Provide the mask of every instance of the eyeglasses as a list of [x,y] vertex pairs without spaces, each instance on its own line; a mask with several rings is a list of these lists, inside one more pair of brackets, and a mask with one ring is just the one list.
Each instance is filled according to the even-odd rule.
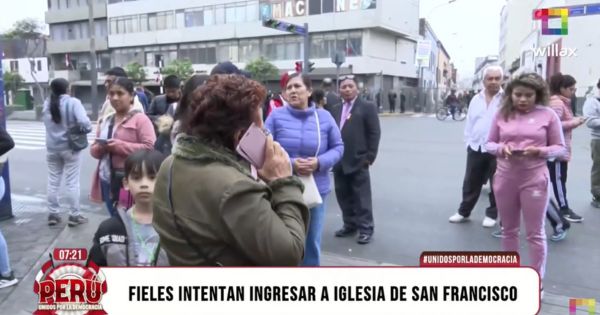
[[339,81],[341,82],[348,79],[353,80],[355,79],[355,76],[353,75],[344,75],[339,77]]

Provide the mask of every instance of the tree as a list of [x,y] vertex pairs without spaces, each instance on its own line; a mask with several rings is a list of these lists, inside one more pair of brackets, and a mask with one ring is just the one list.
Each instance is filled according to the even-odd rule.
[[126,67],[126,71],[129,78],[135,82],[139,84],[147,80],[145,71],[143,65],[142,65],[137,62],[129,63]]
[[279,69],[262,56],[257,59],[247,64],[245,70],[251,73],[254,80],[264,83],[266,80],[276,78],[279,74]]
[[[45,28],[43,23],[31,18],[27,18],[22,20],[21,20],[14,23],[12,28],[4,35],[5,38],[10,39],[20,39],[25,41],[27,49],[26,56],[31,64],[36,64],[34,54],[42,44],[44,49],[43,55],[45,55],[45,41],[43,33]],[[45,96],[44,90],[38,81],[36,76],[37,70],[33,65],[30,69],[30,73],[39,92],[41,99],[44,100]]]
[[10,91],[11,91],[11,103],[13,103],[16,93],[21,86],[24,81],[24,79],[17,73],[8,71],[3,74],[3,79],[5,88]]
[[191,61],[187,60],[174,60],[168,65],[162,69],[161,73],[163,76],[174,75],[183,81],[189,79],[195,72],[192,66]]

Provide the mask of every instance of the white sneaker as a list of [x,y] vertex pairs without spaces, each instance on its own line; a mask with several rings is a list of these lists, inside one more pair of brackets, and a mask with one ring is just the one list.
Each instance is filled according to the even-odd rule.
[[454,223],[461,223],[465,222],[469,220],[469,218],[463,216],[458,213],[455,214],[449,218],[449,222]]
[[483,221],[482,224],[483,227],[490,228],[494,227],[496,224],[496,220],[493,219],[486,216]]

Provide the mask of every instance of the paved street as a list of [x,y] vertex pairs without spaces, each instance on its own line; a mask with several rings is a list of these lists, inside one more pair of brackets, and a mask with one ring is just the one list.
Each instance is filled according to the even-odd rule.
[[[369,245],[360,246],[352,239],[333,238],[333,232],[341,226],[341,215],[333,194],[329,196],[327,214],[323,240],[323,250],[338,260],[327,258],[327,264],[343,264],[332,262],[345,260],[345,264],[368,264],[381,263],[405,265],[416,265],[421,252],[425,250],[500,250],[500,241],[490,236],[492,230],[481,227],[486,200],[483,196],[469,223],[458,225],[448,223],[448,217],[456,211],[459,202],[466,152],[462,144],[462,122],[447,121],[439,122],[433,117],[381,117],[383,134],[379,157],[371,173],[376,224],[374,241]],[[8,241],[13,265],[19,277],[31,276],[30,271],[43,254],[43,248],[50,246],[90,246],[92,232],[105,215],[105,210],[87,201],[92,173],[97,163],[85,150],[82,174],[81,199],[85,210],[93,220],[89,226],[75,229],[49,229],[45,224],[44,202],[46,179],[45,151],[43,147],[33,150],[20,140],[19,132],[41,130],[41,123],[8,121],[8,127],[17,143],[17,148],[10,154],[10,167],[12,188],[17,209],[15,219],[0,223]],[[585,217],[584,224],[574,224],[567,239],[560,243],[549,243],[549,255],[546,278],[544,283],[545,291],[558,297],[545,300],[545,309],[549,310],[548,302],[565,307],[569,297],[600,299],[600,211],[589,206],[589,179],[590,159],[588,131],[583,127],[574,134],[574,156],[569,169],[569,195],[572,208]],[[24,279],[22,284],[13,290],[31,295],[31,279]],[[0,303],[10,303],[6,296],[11,293],[0,292]],[[43,132],[38,138],[25,141],[43,141]],[[560,312],[542,311],[542,314],[563,314]],[[522,259],[528,261],[525,250]]]

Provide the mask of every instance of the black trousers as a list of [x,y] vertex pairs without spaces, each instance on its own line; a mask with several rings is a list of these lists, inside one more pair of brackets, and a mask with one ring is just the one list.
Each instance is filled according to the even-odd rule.
[[370,178],[369,168],[363,168],[356,172],[349,174],[345,174],[341,171],[334,171],[335,189],[336,197],[342,212],[344,227],[351,229],[357,229],[359,233],[371,235],[374,231],[374,223],[372,205]]
[[566,186],[568,166],[568,162],[564,161],[555,161],[551,162],[547,162],[548,166],[550,177],[552,183],[554,195],[560,209],[569,209]]
[[[491,188],[493,185],[493,174],[495,173],[496,165],[496,159],[493,155],[479,151],[474,151],[469,147],[467,150],[467,159],[465,175],[463,180],[462,197],[462,201],[459,207],[458,213],[465,217],[469,217],[477,202],[481,193],[482,187],[485,183],[486,179],[490,179]],[[489,197],[490,206],[486,210],[486,216],[495,219],[498,217],[496,205],[493,189],[490,190]]]
[[557,232],[566,230],[570,228],[570,222],[563,217],[560,212],[558,207],[550,197],[547,210],[546,216],[550,223],[554,231]]

